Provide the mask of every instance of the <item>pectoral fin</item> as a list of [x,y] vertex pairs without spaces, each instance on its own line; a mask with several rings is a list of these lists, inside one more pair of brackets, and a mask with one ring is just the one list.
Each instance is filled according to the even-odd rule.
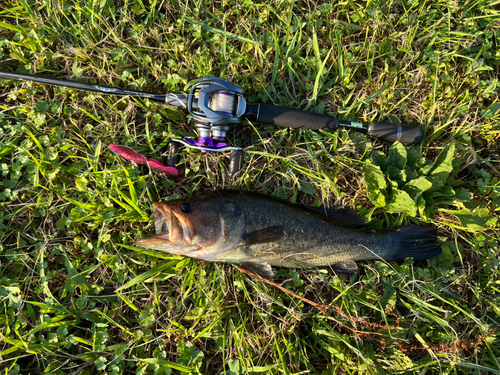
[[270,265],[270,264],[266,263],[246,262],[245,262],[241,265],[245,268],[251,271],[266,277],[272,277],[274,274]]
[[342,274],[352,274],[358,271],[358,267],[355,261],[345,261],[344,262],[340,262],[333,264],[325,266],[320,266],[316,268],[323,269],[324,269],[331,273]]
[[277,241],[282,238],[283,234],[284,234],[282,226],[275,226],[253,231],[242,236],[245,241],[247,246],[262,243],[267,243]]

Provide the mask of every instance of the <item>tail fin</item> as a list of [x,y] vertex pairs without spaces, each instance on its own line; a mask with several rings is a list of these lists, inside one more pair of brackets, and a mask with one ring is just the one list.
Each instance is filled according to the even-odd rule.
[[440,245],[437,240],[437,231],[435,228],[427,226],[406,226],[393,228],[389,229],[396,235],[395,248],[399,250],[393,254],[390,261],[399,261],[409,257],[416,259],[426,259],[435,257],[441,254],[442,250]]

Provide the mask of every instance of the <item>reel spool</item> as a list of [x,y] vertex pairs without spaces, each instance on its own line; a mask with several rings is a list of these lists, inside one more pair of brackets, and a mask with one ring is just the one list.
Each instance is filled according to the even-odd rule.
[[247,109],[247,103],[244,97],[244,90],[240,87],[229,82],[227,80],[215,77],[203,77],[196,82],[192,87],[188,96],[188,111],[194,122],[195,128],[200,138],[197,144],[200,146],[217,147],[213,141],[223,141],[227,133],[233,125],[241,123],[241,119]]

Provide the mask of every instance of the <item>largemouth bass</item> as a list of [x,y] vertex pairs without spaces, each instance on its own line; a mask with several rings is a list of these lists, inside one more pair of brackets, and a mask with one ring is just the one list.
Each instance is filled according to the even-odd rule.
[[153,203],[153,207],[156,235],[136,240],[135,245],[156,250],[214,262],[240,263],[247,268],[268,277],[274,275],[271,266],[285,267],[326,268],[338,273],[354,273],[357,269],[356,260],[375,260],[398,261],[406,258],[423,259],[435,257],[441,253],[441,247],[437,241],[436,229],[426,226],[404,226],[375,231],[364,230],[362,218],[349,210],[319,210],[290,204],[261,195],[238,191],[223,190],[191,198]]

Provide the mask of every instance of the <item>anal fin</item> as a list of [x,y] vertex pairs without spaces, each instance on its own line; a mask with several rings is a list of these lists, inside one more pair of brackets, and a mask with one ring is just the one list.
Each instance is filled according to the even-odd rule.
[[250,271],[251,271],[266,277],[272,277],[274,274],[271,265],[267,263],[248,262],[244,262],[243,261],[242,266]]
[[316,267],[317,268],[326,270],[331,273],[342,274],[352,274],[358,271],[358,267],[355,261],[344,261],[340,262],[329,265]]

